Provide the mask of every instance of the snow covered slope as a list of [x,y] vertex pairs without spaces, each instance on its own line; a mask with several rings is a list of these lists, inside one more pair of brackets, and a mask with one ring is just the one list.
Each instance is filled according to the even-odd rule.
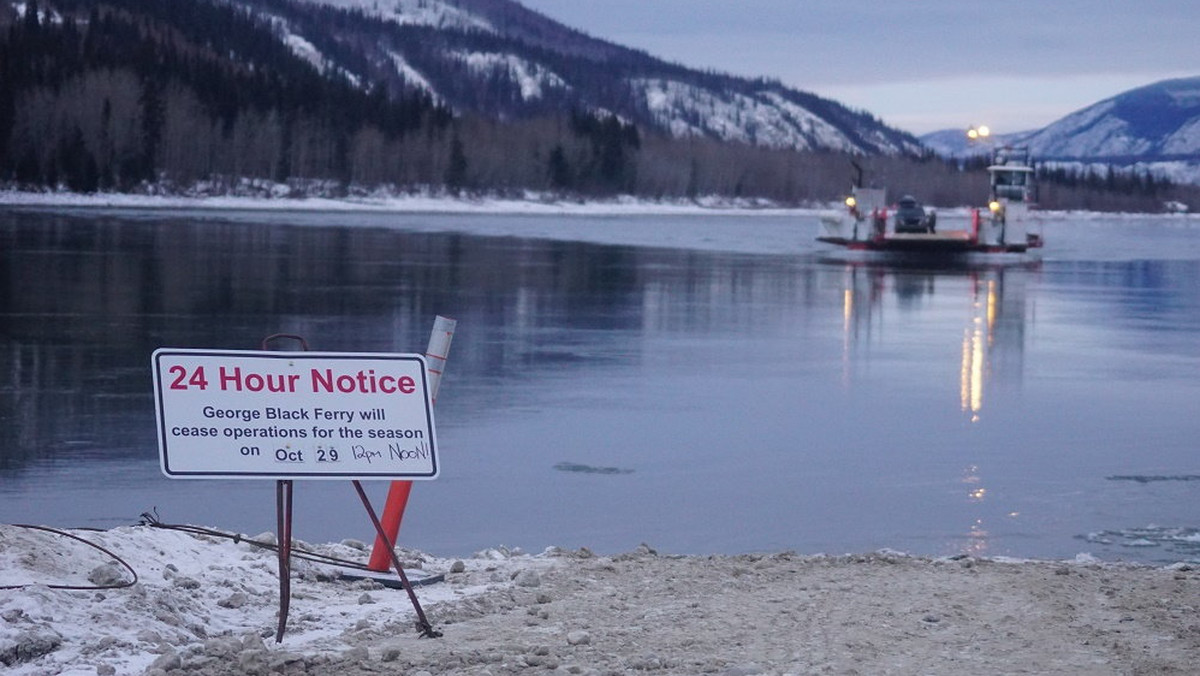
[[995,144],[1028,145],[1036,159],[1060,166],[1104,170],[1109,166],[1126,169],[1138,174],[1147,172],[1176,183],[1200,183],[1200,76],[1162,81],[1128,91],[1075,112],[1039,130],[993,137],[991,145],[969,145],[962,130],[945,130],[923,135],[920,140],[937,154],[947,157],[964,157],[982,153]]
[[1163,81],[1129,91],[1097,103],[1065,117],[1028,137],[1026,141],[1038,157],[1059,159],[1102,159],[1146,161],[1191,158],[1200,159],[1200,77]]
[[445,0],[386,0],[382,1],[346,0],[300,0],[314,4],[320,4],[352,11],[359,11],[368,16],[402,25],[413,25],[462,30],[480,30],[495,33],[493,26],[484,18],[461,8],[459,3],[449,2]]
[[[992,144],[1027,144],[1037,158],[1051,160],[1132,164],[1137,162],[1200,161],[1200,77],[1162,81],[1128,91],[1075,112],[1041,129],[993,137]],[[923,135],[920,141],[938,154],[949,157],[963,157],[987,146],[969,146],[963,130],[943,130]]]
[[389,92],[422,91],[459,113],[471,112],[501,119],[517,119],[576,110],[609,113],[648,128],[658,128],[676,136],[697,135],[776,148],[816,149],[892,155],[921,153],[921,146],[913,135],[888,127],[869,114],[774,82],[698,71],[589,36],[536,13],[511,0],[305,0],[293,6],[274,0],[231,0],[273,18],[282,39],[322,70],[337,74],[360,87],[384,86]]

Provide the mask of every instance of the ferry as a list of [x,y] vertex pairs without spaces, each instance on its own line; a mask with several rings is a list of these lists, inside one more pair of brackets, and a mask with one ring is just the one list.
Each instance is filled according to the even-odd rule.
[[821,217],[823,232],[816,240],[856,252],[943,257],[953,257],[971,254],[1027,254],[1039,249],[1045,244],[1041,233],[1032,231],[1031,211],[1036,203],[1037,193],[1034,167],[1027,147],[1003,147],[995,150],[988,168],[990,195],[987,208],[971,208],[966,220],[955,228],[939,222],[936,211],[924,207],[913,196],[905,195],[889,208],[885,189],[856,186],[846,200],[847,213]]

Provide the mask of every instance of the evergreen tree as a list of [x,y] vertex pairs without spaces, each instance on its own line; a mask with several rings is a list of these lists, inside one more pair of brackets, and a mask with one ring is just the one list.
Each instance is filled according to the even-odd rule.
[[555,189],[560,190],[572,189],[573,185],[570,166],[566,156],[566,153],[561,143],[554,146],[549,156],[548,163],[548,174],[550,186]]
[[36,0],[30,0],[25,7],[25,13],[23,21],[25,34],[31,44],[36,44],[40,35],[40,9]]
[[95,193],[99,186],[99,173],[95,159],[85,143],[82,131],[77,125],[66,139],[61,140],[56,154],[57,158],[58,175],[71,191],[85,193]]
[[165,104],[160,83],[152,76],[143,77],[141,96],[139,102],[141,106],[141,118],[142,150],[141,157],[130,162],[128,177],[132,180],[154,180],[159,146],[165,121]]
[[463,144],[458,134],[456,132],[452,137],[448,164],[445,176],[445,183],[452,193],[457,194],[465,186],[467,178],[468,161],[464,151]]

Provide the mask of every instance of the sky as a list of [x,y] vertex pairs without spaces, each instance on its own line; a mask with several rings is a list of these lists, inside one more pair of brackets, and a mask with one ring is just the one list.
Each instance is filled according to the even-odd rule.
[[585,33],[688,66],[753,77],[767,77],[871,113],[888,124],[917,134],[986,124],[998,134],[1037,129],[1075,111],[1128,90],[1166,79],[1200,75],[1200,0],[747,0],[519,0],[522,4]]

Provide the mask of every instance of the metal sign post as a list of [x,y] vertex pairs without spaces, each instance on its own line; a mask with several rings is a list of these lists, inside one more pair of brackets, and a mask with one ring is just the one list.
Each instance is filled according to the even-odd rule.
[[[280,606],[277,621],[276,642],[281,643],[285,630],[290,608],[290,566],[292,535],[292,499],[294,486],[292,480],[278,479],[276,483],[277,547],[277,566],[280,589],[279,600]],[[269,350],[273,341],[287,338],[295,340],[300,343],[302,350],[307,352],[309,348],[307,341],[302,337],[290,334],[274,334],[263,339],[260,347],[264,351]]]

